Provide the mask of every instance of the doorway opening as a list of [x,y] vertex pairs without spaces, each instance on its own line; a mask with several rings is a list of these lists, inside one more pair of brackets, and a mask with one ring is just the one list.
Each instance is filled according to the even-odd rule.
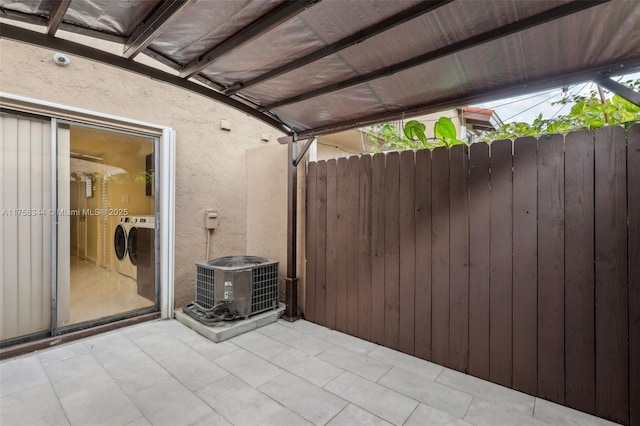
[[75,124],[59,124],[58,129],[58,242],[57,327],[64,327],[147,308],[157,308],[156,273],[156,204],[154,186],[154,138],[130,134]]

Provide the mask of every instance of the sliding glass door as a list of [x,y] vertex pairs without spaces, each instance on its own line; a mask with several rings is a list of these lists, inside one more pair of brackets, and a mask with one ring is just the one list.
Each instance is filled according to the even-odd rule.
[[[154,139],[105,129],[71,124],[59,124],[57,130],[57,204],[58,208],[57,281],[57,314],[56,325],[60,328],[94,321],[156,307],[155,274],[155,215],[156,207],[154,191],[148,191],[153,181]],[[144,246],[138,245],[138,234],[153,242]],[[138,265],[141,258],[145,264]]]
[[26,340],[35,339],[157,310],[159,306],[159,293],[157,285],[158,255],[157,208],[155,170],[157,138],[71,122],[61,122],[51,118],[2,112],[0,116],[0,180],[1,241],[0,249],[0,344],[4,346]]

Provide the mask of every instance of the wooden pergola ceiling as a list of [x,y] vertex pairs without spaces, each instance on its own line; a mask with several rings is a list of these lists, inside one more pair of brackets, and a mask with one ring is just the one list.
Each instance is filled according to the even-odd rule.
[[[133,71],[198,93],[241,110],[289,134],[306,137],[492,99],[631,72],[640,66],[640,2],[619,0],[608,1],[526,0],[485,1],[454,0],[434,1],[406,0],[244,0],[224,1],[194,0],[92,0],[0,0],[0,36],[77,55]],[[115,55],[57,37],[62,30],[122,43],[122,55]],[[178,71],[176,76],[133,60],[143,53]],[[13,20],[39,25],[40,31],[12,25]]]

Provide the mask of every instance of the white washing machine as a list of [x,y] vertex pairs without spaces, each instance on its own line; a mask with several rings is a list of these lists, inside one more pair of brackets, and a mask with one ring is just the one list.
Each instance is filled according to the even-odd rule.
[[116,258],[116,268],[118,272],[133,279],[137,279],[136,268],[134,264],[132,263],[128,253],[128,241],[131,229],[133,226],[133,217],[119,217],[114,234],[114,247]]
[[138,228],[155,229],[155,223],[154,216],[130,216],[130,225],[127,234],[127,256],[134,269],[135,278],[137,278],[137,262],[139,246],[138,243]]
[[153,302],[156,300],[155,265],[155,216],[139,216],[134,218],[134,225],[129,232],[128,245],[128,250],[129,258],[136,268],[137,272],[137,291],[139,295]]

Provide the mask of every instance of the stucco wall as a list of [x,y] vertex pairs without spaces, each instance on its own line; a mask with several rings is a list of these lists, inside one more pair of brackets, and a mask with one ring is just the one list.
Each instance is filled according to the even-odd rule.
[[[284,300],[287,251],[287,145],[270,145],[247,150],[247,254],[257,255],[279,260],[280,288],[281,300]],[[304,296],[305,260],[304,242],[305,226],[306,163],[304,159],[298,167],[298,190],[297,225],[298,229],[297,260],[297,274],[299,281],[298,303],[300,312],[304,311]]]
[[[150,79],[70,55],[71,64],[63,68],[54,64],[51,51],[2,39],[0,43],[0,91],[109,114],[170,126],[176,130],[176,192],[175,299],[177,307],[194,298],[195,262],[204,259],[206,232],[202,226],[204,211],[208,207],[218,211],[218,227],[212,234],[210,258],[226,255],[245,253],[247,247],[247,149],[266,146],[260,139],[263,132],[272,136],[267,145],[276,145],[280,132],[242,113],[203,97]],[[220,119],[228,121],[232,127],[230,131],[220,131]],[[286,204],[278,208],[278,213],[286,214]],[[286,179],[282,186],[286,192]]]

